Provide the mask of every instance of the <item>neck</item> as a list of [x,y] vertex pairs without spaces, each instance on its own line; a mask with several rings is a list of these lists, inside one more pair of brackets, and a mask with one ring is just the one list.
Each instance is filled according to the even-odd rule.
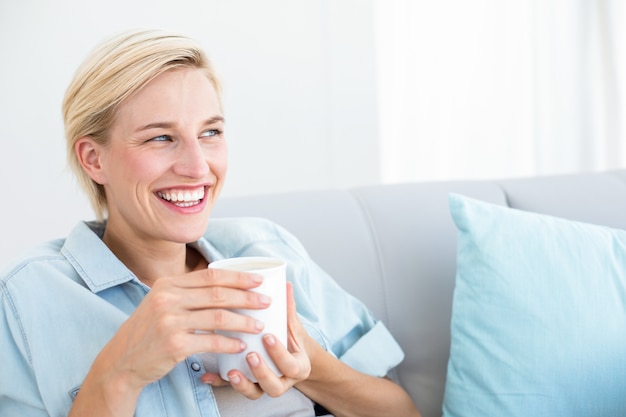
[[206,266],[207,263],[199,253],[185,244],[173,242],[146,242],[124,238],[119,238],[107,228],[103,237],[103,241],[118,258],[123,263],[145,284],[150,287],[161,277],[180,275]]

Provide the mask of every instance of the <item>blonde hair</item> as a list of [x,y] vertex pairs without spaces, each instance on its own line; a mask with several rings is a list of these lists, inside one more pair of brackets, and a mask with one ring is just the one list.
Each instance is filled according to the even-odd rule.
[[81,187],[85,190],[98,219],[104,219],[107,209],[107,203],[104,187],[92,180],[82,168],[74,148],[77,141],[82,137],[89,136],[99,144],[106,145],[109,139],[109,131],[113,124],[120,104],[135,93],[160,74],[175,68],[186,67],[197,68],[204,71],[216,90],[220,106],[222,105],[221,85],[212,65],[199,45],[189,38],[168,32],[153,30],[136,30],[117,35],[102,44],[92,52],[78,69],[66,92],[63,102],[62,109],[66,137],[68,164],[76,176]]

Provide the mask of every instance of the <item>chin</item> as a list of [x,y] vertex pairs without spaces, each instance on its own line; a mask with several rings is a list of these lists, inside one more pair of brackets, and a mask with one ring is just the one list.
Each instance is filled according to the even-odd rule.
[[185,243],[185,244],[197,241],[199,239],[203,236],[206,229],[208,225],[208,221],[201,224],[186,226],[173,232],[173,240],[180,243]]

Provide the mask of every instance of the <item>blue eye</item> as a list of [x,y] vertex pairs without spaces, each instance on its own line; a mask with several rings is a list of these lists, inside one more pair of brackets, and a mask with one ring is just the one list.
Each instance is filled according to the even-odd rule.
[[211,137],[218,136],[223,133],[222,132],[222,131],[218,129],[212,129],[205,131],[199,136],[202,137]]
[[151,141],[155,141],[159,142],[166,141],[171,141],[171,137],[168,135],[159,135],[161,136],[157,136],[149,140]]

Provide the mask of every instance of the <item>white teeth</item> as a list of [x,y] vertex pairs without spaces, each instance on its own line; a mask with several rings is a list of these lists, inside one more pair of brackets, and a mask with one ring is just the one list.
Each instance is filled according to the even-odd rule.
[[202,188],[196,189],[192,191],[186,190],[174,190],[159,192],[156,194],[161,198],[167,201],[170,201],[181,207],[189,207],[199,203],[204,197],[205,192],[203,186]]

